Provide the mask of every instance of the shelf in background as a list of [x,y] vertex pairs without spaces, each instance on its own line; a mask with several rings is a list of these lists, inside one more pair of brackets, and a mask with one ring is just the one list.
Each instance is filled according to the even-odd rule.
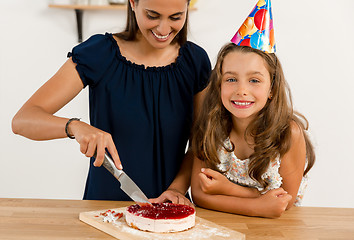
[[65,5],[57,4],[49,4],[50,9],[51,8],[57,8],[64,9],[75,10],[76,18],[77,22],[78,38],[78,43],[82,42],[83,37],[82,36],[82,24],[83,14],[84,10],[126,10],[127,6],[126,4],[118,5],[91,5],[89,4],[85,5],[69,4]]
[[[68,4],[49,4],[49,7],[52,8],[70,9],[89,10],[126,10],[127,5],[125,4],[107,5],[92,5],[88,4],[84,5]],[[194,7],[190,7],[189,10],[195,10],[197,9],[193,6]]]
[[65,5],[53,4],[49,4],[49,7],[54,8],[70,9],[87,10],[125,10],[126,8],[126,4],[118,5],[79,5],[68,5],[70,4]]
[[[126,10],[127,8],[127,4],[104,5],[92,5],[88,4],[84,5],[70,4],[63,5],[65,4],[49,4],[50,9],[51,8],[55,8],[66,9],[75,10],[76,18],[77,22],[78,36],[78,42],[82,42],[82,22],[83,14],[84,10]],[[190,7],[189,10],[196,10],[196,8],[194,7]]]

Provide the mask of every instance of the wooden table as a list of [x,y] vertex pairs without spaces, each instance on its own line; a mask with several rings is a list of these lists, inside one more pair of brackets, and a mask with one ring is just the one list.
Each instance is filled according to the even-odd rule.
[[[104,201],[62,200],[28,199],[0,199],[0,239],[34,239],[38,240],[43,239],[109,239],[113,240],[116,239],[80,221],[78,218],[80,212],[93,211],[97,210],[124,207],[132,204],[132,202]],[[354,209],[336,208],[294,207],[285,213],[278,219],[270,219],[242,216],[224,213],[197,208],[197,216],[245,234],[247,239],[309,239],[313,240],[318,239],[354,239]]]

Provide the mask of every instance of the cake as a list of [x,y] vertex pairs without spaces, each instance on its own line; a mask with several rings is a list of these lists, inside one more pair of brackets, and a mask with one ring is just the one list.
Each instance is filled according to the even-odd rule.
[[138,205],[138,204],[127,207],[126,214],[126,221],[128,225],[134,228],[145,231],[162,233],[165,232],[177,232],[186,230],[192,228],[195,224],[195,209],[187,205],[176,204],[172,203],[154,203],[151,205],[147,204],[142,206]]

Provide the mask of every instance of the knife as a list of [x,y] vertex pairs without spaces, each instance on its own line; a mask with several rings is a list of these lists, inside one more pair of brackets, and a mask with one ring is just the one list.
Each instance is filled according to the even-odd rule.
[[122,170],[117,169],[112,159],[105,153],[104,161],[103,162],[102,166],[103,166],[121,183],[120,188],[133,200],[139,205],[146,204],[152,205],[146,196],[141,190],[127,174]]

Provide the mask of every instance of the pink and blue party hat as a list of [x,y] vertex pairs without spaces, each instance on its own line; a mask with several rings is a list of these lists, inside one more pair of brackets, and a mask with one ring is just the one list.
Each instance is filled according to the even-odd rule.
[[271,7],[271,0],[259,0],[257,4],[239,29],[231,40],[234,44],[241,46],[248,46],[269,53],[275,53],[276,50],[274,37],[273,18]]

